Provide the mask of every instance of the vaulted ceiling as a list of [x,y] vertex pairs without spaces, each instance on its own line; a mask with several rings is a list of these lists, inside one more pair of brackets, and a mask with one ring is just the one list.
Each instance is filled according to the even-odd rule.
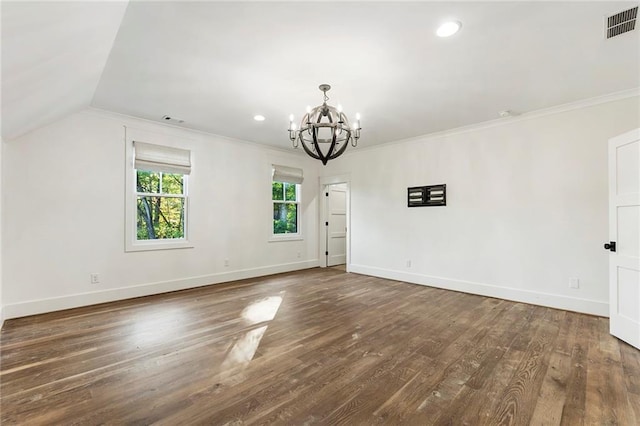
[[127,5],[126,3],[67,2],[1,2],[2,97],[2,136],[4,140],[13,138],[90,105],[114,42]]
[[[2,137],[7,140],[87,106],[157,121],[166,114],[185,120],[180,126],[274,146],[289,147],[287,130],[289,113],[299,120],[307,105],[316,106],[323,100],[318,84],[331,83],[330,104],[341,104],[348,115],[362,114],[362,145],[372,145],[421,135],[495,119],[503,109],[521,113],[640,87],[640,29],[607,40],[603,37],[605,16],[636,6],[637,2],[282,2],[2,2]],[[451,18],[462,22],[462,31],[449,38],[438,38],[434,32],[440,23]],[[252,120],[257,113],[267,117],[262,123]]]

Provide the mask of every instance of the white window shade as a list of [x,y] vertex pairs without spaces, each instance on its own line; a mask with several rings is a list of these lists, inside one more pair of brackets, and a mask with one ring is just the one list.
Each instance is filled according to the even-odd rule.
[[277,165],[273,165],[273,181],[280,182],[284,182],[294,184],[301,184],[303,181],[303,170],[301,169]]
[[191,168],[190,150],[183,149],[164,146],[134,141],[135,159],[135,169],[168,173],[175,173],[187,175],[190,174]]

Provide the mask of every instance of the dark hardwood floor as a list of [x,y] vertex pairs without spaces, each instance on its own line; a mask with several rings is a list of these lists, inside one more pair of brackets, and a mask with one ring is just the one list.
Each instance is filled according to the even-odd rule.
[[553,425],[640,425],[640,352],[608,335],[608,319],[363,276],[328,268],[291,273],[6,321],[1,334],[0,408],[2,424],[158,424],[173,425],[212,424],[326,424]]

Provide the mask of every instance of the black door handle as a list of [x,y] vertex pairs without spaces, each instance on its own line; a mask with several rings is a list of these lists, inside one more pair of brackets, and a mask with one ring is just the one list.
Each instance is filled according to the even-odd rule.
[[608,243],[606,243],[605,242],[604,247],[606,250],[610,250],[612,252],[616,252],[616,242],[612,241]]

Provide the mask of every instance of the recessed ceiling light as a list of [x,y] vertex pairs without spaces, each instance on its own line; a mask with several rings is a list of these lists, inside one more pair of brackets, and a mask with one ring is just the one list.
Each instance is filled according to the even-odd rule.
[[436,34],[440,37],[448,37],[454,34],[459,31],[461,27],[461,23],[458,21],[450,21],[442,24],[437,30]]
[[265,119],[266,118],[262,115],[255,115],[254,118],[255,121],[264,121]]

